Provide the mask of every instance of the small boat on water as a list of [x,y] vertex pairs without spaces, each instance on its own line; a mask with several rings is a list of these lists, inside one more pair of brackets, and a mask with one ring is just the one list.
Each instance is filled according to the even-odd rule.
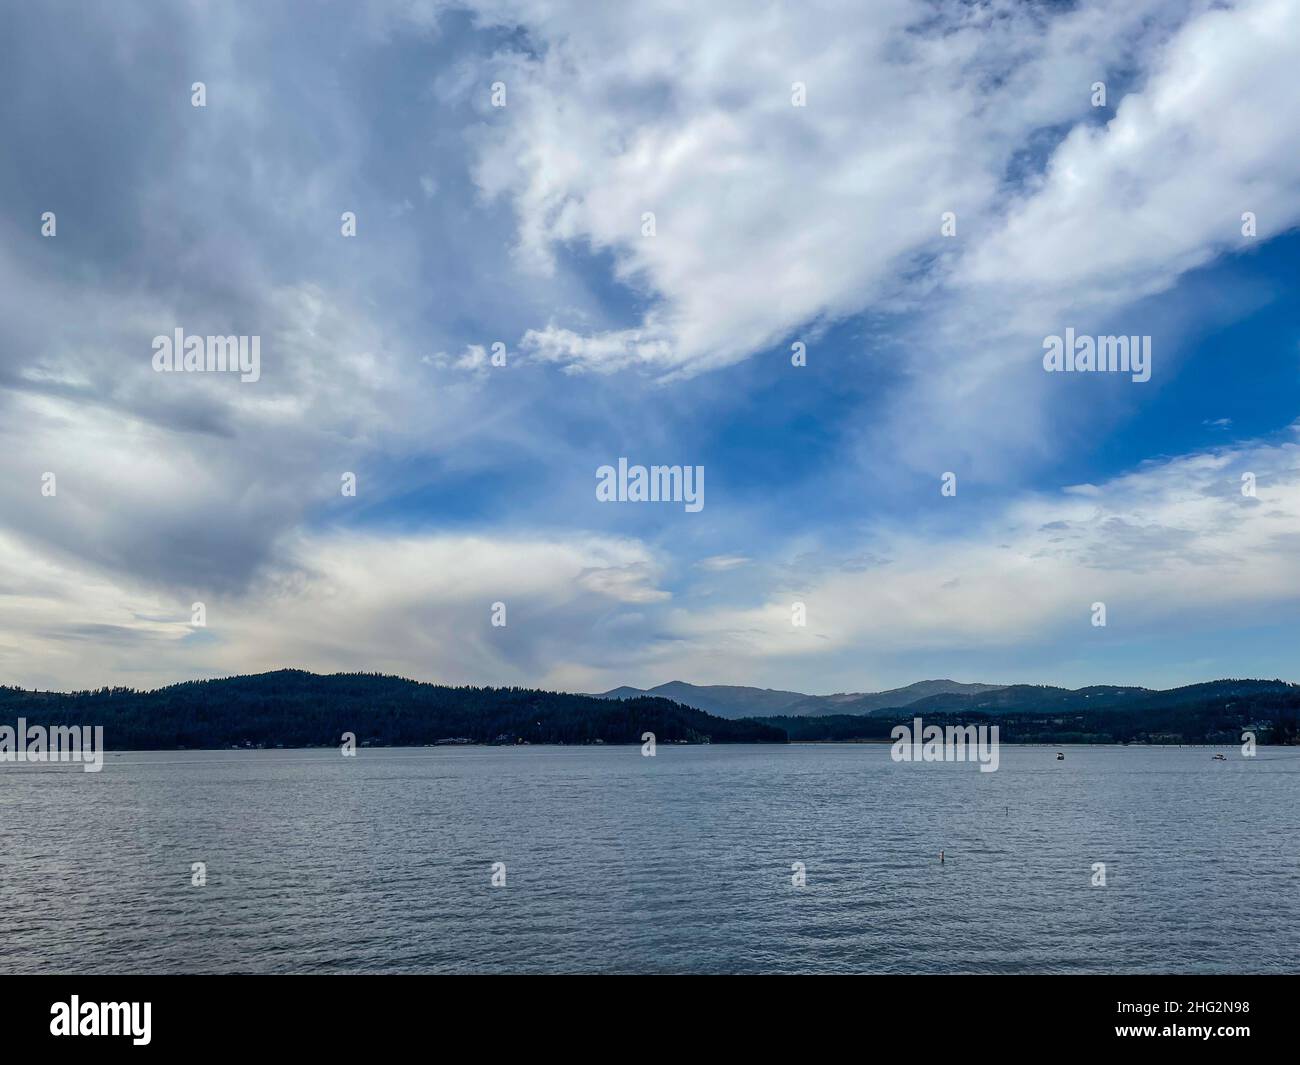
[[1212,756],[1213,760],[1223,761],[1227,760],[1225,755],[1221,753],[1217,753]]
[[1056,756],[1056,760],[1064,760],[1064,756],[1063,752],[1058,752]]

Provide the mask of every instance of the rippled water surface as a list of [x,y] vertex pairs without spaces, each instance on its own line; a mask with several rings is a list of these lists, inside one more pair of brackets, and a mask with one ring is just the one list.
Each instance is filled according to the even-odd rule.
[[[663,747],[650,759],[636,747],[361,750],[355,759],[330,751],[154,752],[110,755],[97,776],[74,766],[0,765],[0,972],[675,971],[770,972],[1296,972],[1300,966],[1300,750],[1262,748],[1252,761],[1227,748],[1228,762],[1214,762],[1207,748],[1062,748],[1002,748],[1000,770],[984,775],[968,764],[894,764],[885,745]],[[207,885],[191,886],[191,863],[207,865]],[[506,863],[506,886],[490,886],[493,862]],[[793,862],[806,863],[807,886],[791,885]],[[1107,887],[1091,886],[1095,862],[1106,864]]]

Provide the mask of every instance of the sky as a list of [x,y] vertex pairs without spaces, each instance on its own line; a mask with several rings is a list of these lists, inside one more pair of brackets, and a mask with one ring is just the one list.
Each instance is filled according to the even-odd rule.
[[[570,4],[547,0],[87,4],[54,2],[10,9],[0,60],[0,683],[60,690],[167,682],[283,668],[394,673],[423,680],[591,691],[680,680],[823,692],[879,690],[934,676],[997,683],[1178,685],[1223,676],[1300,678],[1300,7],[1291,0],[984,2]],[[259,337],[260,375],[156,370],[154,338],[184,335]],[[599,498],[603,465],[701,467],[704,505]],[[1149,337],[1149,374],[1046,370],[1048,337]]]

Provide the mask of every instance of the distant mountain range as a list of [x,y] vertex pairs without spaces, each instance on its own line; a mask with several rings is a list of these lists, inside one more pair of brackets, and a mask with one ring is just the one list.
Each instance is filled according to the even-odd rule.
[[1262,744],[1295,744],[1300,736],[1300,686],[1279,680],[1226,679],[1164,690],[1114,686],[1095,686],[1072,690],[1047,686],[1015,685],[972,696],[957,693],[929,696],[902,707],[877,710],[862,715],[778,716],[759,719],[784,731],[791,740],[846,741],[887,739],[894,725],[920,716],[928,725],[998,724],[1002,743],[1091,743],[1238,744],[1247,730]]
[[661,695],[721,717],[744,714],[784,732],[792,740],[815,741],[887,740],[894,725],[920,717],[933,724],[998,723],[1003,742],[1112,743],[1237,743],[1245,730],[1256,731],[1259,743],[1295,744],[1300,726],[1300,685],[1278,680],[1223,679],[1166,690],[1103,685],[1072,690],[1053,686],[968,684],[936,679],[878,693],[811,696],[788,691],[726,686],[696,686],[676,681],[647,691],[624,687],[602,694],[603,698],[622,699]]
[[872,693],[848,693],[818,696],[789,691],[722,685],[700,686],[676,680],[647,690],[624,686],[599,694],[599,698],[623,699],[648,696],[661,697],[728,719],[761,716],[785,716],[856,715],[911,705],[927,698],[955,695],[974,697],[1001,690],[1007,686],[977,683],[963,683],[944,679],[919,681],[905,687]]
[[891,691],[823,696],[746,687],[665,684],[647,691],[623,687],[597,696],[514,688],[449,687],[376,674],[317,675],[295,669],[183,683],[148,692],[119,687],[63,694],[0,686],[0,725],[22,718],[37,725],[103,725],[109,750],[193,748],[338,746],[344,733],[354,733],[358,745],[409,746],[444,743],[533,744],[640,743],[643,732],[653,732],[660,743],[828,741],[886,741],[894,725],[922,716],[928,725],[997,723],[1003,743],[1240,743],[1243,731],[1254,731],[1260,744],[1295,744],[1300,736],[1300,686],[1279,680],[1219,680],[1162,691],[1137,687],[1095,686],[1073,690],[1049,686],[968,684],[945,680],[924,681]]

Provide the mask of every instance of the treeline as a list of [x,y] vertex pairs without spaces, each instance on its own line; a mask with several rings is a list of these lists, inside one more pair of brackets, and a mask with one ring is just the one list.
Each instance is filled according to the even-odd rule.
[[1181,700],[1170,699],[1167,693],[1157,693],[1150,700],[1137,698],[1128,706],[1103,705],[1085,710],[991,710],[937,711],[915,705],[866,715],[840,715],[813,717],[769,717],[755,719],[783,731],[793,741],[820,741],[889,740],[894,725],[911,723],[918,716],[928,725],[999,725],[999,741],[1013,743],[1077,743],[1238,744],[1246,730],[1255,733],[1258,744],[1291,745],[1300,742],[1300,689],[1269,689],[1225,697],[1221,692],[1191,692]]
[[778,716],[731,720],[655,696],[617,700],[520,688],[447,687],[376,674],[317,674],[285,669],[274,673],[183,683],[153,691],[110,688],[64,694],[0,687],[0,723],[14,724],[19,716],[39,725],[103,725],[109,749],[335,746],[346,732],[354,734],[359,745],[415,746],[456,740],[488,744],[640,744],[642,733],[653,732],[658,743],[780,743],[788,741],[889,741],[892,728],[921,716],[927,725],[998,724],[1002,743],[1156,743],[1235,744],[1250,730],[1261,744],[1300,743],[1300,687],[1279,681],[1224,680],[1164,692],[1099,686],[1070,692],[1026,686],[971,697],[949,696],[864,715]]
[[[973,694],[939,694],[908,703],[905,710],[929,713],[960,713],[982,711],[998,714],[1015,711],[1031,713],[1066,712],[1094,713],[1107,710],[1131,711],[1152,714],[1165,711],[1181,714],[1236,706],[1269,710],[1293,708],[1300,703],[1300,686],[1278,679],[1268,680],[1228,678],[1165,690],[1104,685],[1086,687],[1074,690],[1050,686],[1012,685],[988,692]],[[894,714],[898,708],[875,712]]]
[[376,674],[338,674],[326,676],[293,670],[184,683],[148,692],[121,687],[65,694],[0,687],[0,722],[13,723],[18,716],[40,725],[103,725],[108,749],[141,749],[338,746],[344,733],[353,733],[359,745],[414,746],[453,740],[501,744],[543,744],[640,743],[643,732],[653,732],[658,743],[782,743],[787,739],[783,730],[750,720],[726,720],[658,697],[618,701],[520,688],[445,687]]

